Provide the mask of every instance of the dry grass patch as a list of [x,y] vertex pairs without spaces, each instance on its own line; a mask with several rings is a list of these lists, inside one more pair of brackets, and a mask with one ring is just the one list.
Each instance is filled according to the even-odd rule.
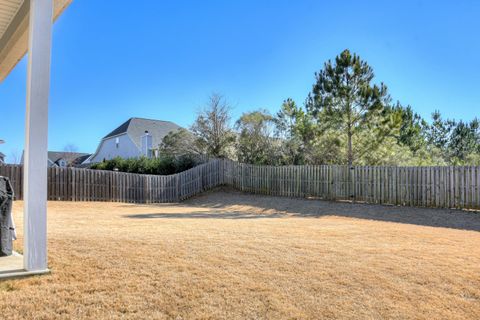
[[[319,201],[256,196],[227,191],[206,194],[178,205],[137,205],[114,203],[49,202],[49,263],[52,275],[0,282],[0,309],[5,319],[115,319],[119,318],[186,319],[304,318],[379,319],[480,319],[480,218],[479,214],[434,210],[343,204]],[[17,224],[21,227],[22,203],[16,201],[14,209]],[[21,248],[21,239],[15,245]]]

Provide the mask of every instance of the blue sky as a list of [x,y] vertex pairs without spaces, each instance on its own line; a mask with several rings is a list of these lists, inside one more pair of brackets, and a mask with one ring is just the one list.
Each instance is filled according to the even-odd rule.
[[[332,59],[345,48],[357,53],[374,68],[377,80],[387,84],[394,99],[411,106],[426,118],[437,108],[447,117],[468,120],[480,115],[480,1],[305,1],[272,0],[136,1],[133,7],[131,1],[75,0],[54,25],[50,107],[49,150],[62,150],[66,144],[75,144],[80,151],[93,152],[101,138],[131,116],[170,120],[187,127],[211,92],[221,92],[234,106],[234,119],[243,112],[260,108],[275,112],[285,98],[290,97],[302,104],[314,81],[314,72],[319,70],[327,59]],[[0,149],[11,161],[14,153],[21,154],[24,138],[26,59],[23,60],[0,86],[0,111],[1,117],[0,138],[7,141]]]

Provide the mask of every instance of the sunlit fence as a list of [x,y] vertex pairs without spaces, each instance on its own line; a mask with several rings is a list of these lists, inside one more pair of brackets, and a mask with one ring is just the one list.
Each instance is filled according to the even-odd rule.
[[[56,167],[48,168],[48,199],[64,201],[105,201],[135,203],[148,203],[177,202],[222,184],[223,180],[223,160],[213,160],[209,162],[180,173],[171,175],[149,175],[97,170],[74,168],[62,168]],[[16,165],[0,166],[0,175],[9,177],[14,188],[15,199],[19,200],[23,199],[23,167]]]
[[225,166],[225,184],[230,185],[239,190],[255,193],[280,196],[297,197],[309,197],[330,200],[340,200],[379,204],[448,208],[480,209],[480,167],[403,167],[381,166],[339,166],[335,165],[277,166],[279,167],[249,165],[226,161]]
[[[174,202],[180,201],[220,185],[226,185],[242,191],[258,194],[292,197],[316,198],[328,200],[411,206],[446,208],[480,209],[480,167],[456,167],[452,166],[438,167],[340,166],[335,165],[277,166],[260,166],[243,164],[228,160],[216,159],[181,173],[165,176],[147,175],[73,168],[48,168],[48,200],[83,201],[112,201],[141,203]],[[22,199],[22,186],[23,168],[19,166],[0,166],[0,174],[10,178],[14,187],[17,199]]]

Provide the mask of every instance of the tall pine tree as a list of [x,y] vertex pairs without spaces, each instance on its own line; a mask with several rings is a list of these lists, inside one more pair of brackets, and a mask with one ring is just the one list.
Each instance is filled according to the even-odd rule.
[[392,119],[388,118],[379,120],[385,104],[389,101],[389,97],[386,86],[382,84],[378,85],[372,84],[374,76],[373,69],[356,54],[351,54],[349,50],[345,50],[335,58],[334,64],[330,60],[326,62],[323,69],[316,74],[316,82],[307,101],[307,108],[318,120],[321,128],[340,130],[345,133],[347,141],[347,163],[352,166],[354,159],[354,154],[352,145],[354,136],[369,126],[374,118],[378,129],[378,135],[380,139],[388,134]]

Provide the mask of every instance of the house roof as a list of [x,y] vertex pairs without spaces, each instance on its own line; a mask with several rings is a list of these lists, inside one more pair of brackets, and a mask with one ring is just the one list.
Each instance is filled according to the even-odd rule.
[[110,138],[118,135],[127,133],[135,144],[141,149],[141,138],[145,133],[147,130],[152,137],[153,146],[157,146],[161,143],[163,138],[170,132],[180,129],[181,127],[174,123],[170,121],[156,120],[152,119],[138,118],[131,118],[111,132],[102,139]]
[[48,159],[54,163],[56,163],[58,160],[63,159],[67,161],[67,163],[72,164],[70,165],[80,164],[87,159],[90,155],[91,154],[74,152],[56,151],[49,151],[48,154]]
[[117,135],[126,133],[131,122],[133,118],[131,118],[129,119],[118,127],[104,137],[103,139],[106,139]]
[[[0,82],[2,82],[10,72],[26,53],[28,49],[28,28],[29,20],[30,0],[0,0]],[[57,19],[72,0],[54,0],[53,17]]]

